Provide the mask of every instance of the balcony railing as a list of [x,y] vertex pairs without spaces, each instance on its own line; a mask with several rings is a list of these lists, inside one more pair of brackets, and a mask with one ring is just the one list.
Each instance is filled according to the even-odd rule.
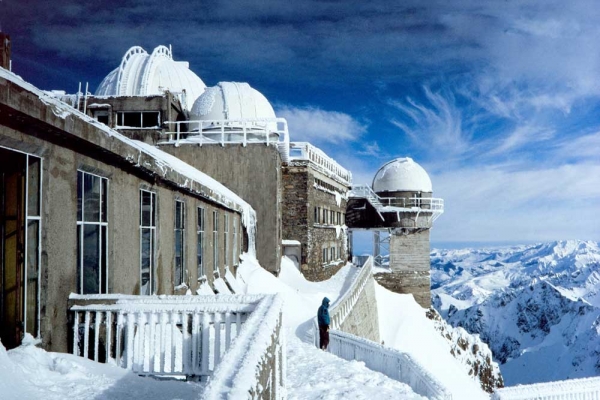
[[299,160],[305,160],[310,161],[316,165],[327,175],[338,178],[345,184],[349,185],[352,181],[352,176],[351,172],[341,166],[334,160],[325,154],[323,151],[307,142],[290,142],[290,161]]
[[227,144],[241,144],[245,146],[249,143],[260,143],[277,145],[286,163],[289,152],[289,136],[287,122],[284,118],[264,119],[213,120],[173,121],[167,121],[168,130],[162,134],[166,139],[159,144],[174,144],[178,146],[182,144],[195,144],[200,145],[219,144],[223,146]]
[[[210,377],[232,345],[234,339],[244,332],[246,322],[257,309],[263,310],[254,319],[264,318],[264,312],[274,301],[274,296],[250,295],[179,296],[76,295],[72,294],[69,298],[73,315],[73,354],[89,358],[97,361],[111,363],[140,374],[167,376],[173,375],[205,378]],[[255,329],[259,322],[248,329]]]
[[591,378],[574,379],[561,381],[540,383],[525,385],[519,385],[511,387],[499,388],[495,390],[491,397],[492,400],[562,400],[579,399],[583,400],[592,399],[600,399],[600,377],[593,377]]

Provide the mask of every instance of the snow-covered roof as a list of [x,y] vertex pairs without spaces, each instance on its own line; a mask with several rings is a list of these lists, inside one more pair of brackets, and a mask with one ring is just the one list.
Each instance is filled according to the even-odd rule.
[[126,52],[119,66],[107,75],[96,90],[96,96],[144,96],[161,94],[166,90],[176,93],[181,93],[185,91],[185,107],[189,109],[196,99],[204,92],[206,85],[194,72],[190,70],[188,62],[174,61],[170,49],[164,46],[157,46],[150,55],[142,47],[134,46]]
[[385,164],[379,169],[374,178],[372,186],[374,192],[395,191],[409,191],[432,192],[432,183],[426,171],[417,163],[410,158],[397,158]]
[[[139,168],[144,169],[176,184],[181,188],[199,195],[233,210],[239,211],[242,215],[242,222],[247,229],[250,242],[249,247],[254,252],[254,240],[256,216],[254,209],[235,193],[216,180],[192,166],[154,146],[129,138],[90,117],[58,99],[51,92],[44,92],[15,74],[0,67],[0,77],[35,95],[44,104],[59,118],[64,119],[70,118],[77,119],[94,126],[98,133],[98,145],[106,146],[106,149],[123,158]],[[114,140],[115,144],[106,144],[105,139]],[[72,131],[64,131],[77,136],[76,129]],[[73,123],[64,125],[73,127]]]
[[276,118],[275,112],[267,99],[259,92],[246,83],[232,82],[220,82],[216,86],[207,88],[203,94],[196,100],[191,109],[190,114],[190,120],[225,120],[272,119]]

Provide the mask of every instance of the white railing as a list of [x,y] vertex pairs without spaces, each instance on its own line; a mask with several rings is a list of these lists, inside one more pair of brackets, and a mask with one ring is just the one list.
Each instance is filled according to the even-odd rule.
[[285,335],[282,330],[282,311],[283,301],[281,295],[270,295],[268,301],[262,301],[247,320],[231,348],[215,371],[208,386],[202,396],[203,399],[211,400],[216,399],[241,399],[245,398],[258,399],[281,399],[285,398],[286,359],[285,354]]
[[230,347],[234,338],[239,335],[247,318],[260,304],[271,301],[270,296],[246,295],[183,296],[72,295],[70,300],[73,317],[73,354],[117,365],[140,374],[155,375],[179,375],[209,377]]
[[[332,304],[329,310],[330,318],[330,329],[340,329],[343,323],[351,312],[360,297],[361,294],[372,275],[373,258],[369,256],[363,265],[346,292]],[[316,347],[319,347],[319,334],[317,318],[313,318],[313,341]]]
[[289,144],[290,150],[290,160],[304,160],[312,162],[322,169],[325,174],[330,176],[337,177],[345,184],[349,185],[352,181],[352,173],[340,165],[334,160],[318,148],[307,142],[292,142]]
[[328,349],[332,354],[347,360],[355,360],[364,362],[367,368],[381,373],[395,380],[408,384],[414,392],[430,399],[451,400],[453,395],[442,384],[419,363],[408,354],[394,349],[388,348],[371,341],[339,331],[330,331],[330,343]]
[[565,400],[600,400],[600,377],[594,377],[592,378],[587,378],[526,385],[521,385],[496,389],[490,398],[493,400]]
[[249,143],[260,143],[277,145],[286,163],[289,152],[289,136],[287,122],[284,118],[266,118],[262,119],[212,120],[167,121],[168,130],[162,134],[167,138],[160,144],[197,144],[201,146],[207,144],[241,144],[245,146]]

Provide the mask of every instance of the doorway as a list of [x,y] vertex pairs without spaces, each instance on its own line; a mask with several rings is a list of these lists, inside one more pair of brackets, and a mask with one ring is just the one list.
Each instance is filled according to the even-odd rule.
[[20,345],[24,334],[28,333],[35,337],[39,337],[39,273],[41,222],[40,214],[41,204],[41,159],[27,154],[0,148],[0,339],[7,350]]

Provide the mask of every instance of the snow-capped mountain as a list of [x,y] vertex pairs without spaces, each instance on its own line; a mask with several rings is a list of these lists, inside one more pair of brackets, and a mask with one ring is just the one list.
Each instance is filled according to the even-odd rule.
[[501,248],[452,250],[433,250],[431,254],[433,299],[434,305],[447,321],[472,333],[480,334],[482,340],[489,344],[500,366],[506,385],[511,385],[599,375],[600,371],[600,248],[597,242],[563,241],[543,244]]

